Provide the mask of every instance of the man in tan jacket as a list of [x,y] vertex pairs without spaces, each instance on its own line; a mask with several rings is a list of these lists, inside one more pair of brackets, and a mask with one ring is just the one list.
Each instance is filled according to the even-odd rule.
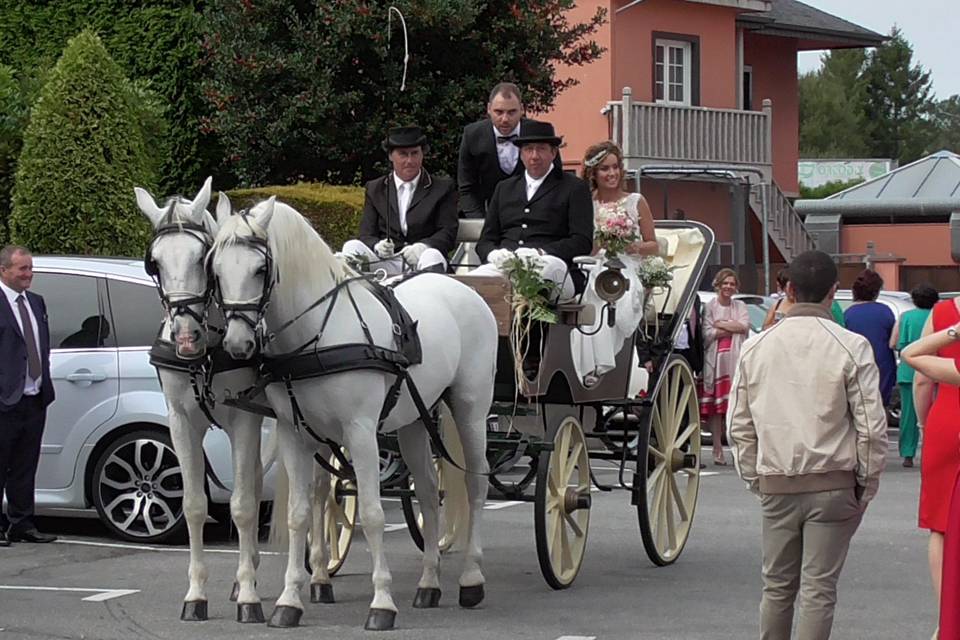
[[879,376],[869,341],[835,324],[830,311],[838,275],[834,261],[824,252],[812,251],[800,254],[789,266],[788,290],[797,302],[780,322],[744,343],[734,378],[727,418],[737,472],[762,502],[763,584],[760,618],[761,640],[790,640],[795,601],[799,590],[799,617],[796,637],[802,640],[824,640],[830,637],[836,599],[836,586],[851,539],[860,522],[866,506],[876,493],[887,450],[886,419],[879,392]]

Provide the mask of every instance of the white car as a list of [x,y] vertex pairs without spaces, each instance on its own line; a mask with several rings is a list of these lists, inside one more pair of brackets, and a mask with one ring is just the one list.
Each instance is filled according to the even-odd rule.
[[[95,508],[102,521],[117,537],[142,542],[161,542],[184,537],[185,523],[182,513],[182,479],[168,431],[166,406],[155,368],[149,363],[148,352],[158,332],[162,311],[157,292],[139,260],[84,257],[34,256],[34,277],[31,290],[44,297],[49,316],[51,348],[51,374],[57,397],[48,410],[37,476],[36,505],[41,514],[57,508],[56,516],[69,515],[71,509]],[[211,426],[203,442],[208,463],[207,483],[211,515],[220,520],[229,517],[229,497],[233,479],[229,440],[224,432]],[[163,474],[165,481],[153,493],[151,502],[128,498],[132,482],[149,475]],[[269,476],[264,491],[271,497]],[[265,421],[263,443],[269,426]]]

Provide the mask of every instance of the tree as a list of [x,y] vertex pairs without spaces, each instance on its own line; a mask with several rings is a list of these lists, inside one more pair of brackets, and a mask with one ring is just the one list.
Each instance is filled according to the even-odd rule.
[[141,255],[149,235],[149,226],[137,211],[132,194],[134,186],[155,187],[157,178],[149,170],[155,163],[148,156],[141,117],[150,109],[139,102],[137,95],[107,52],[99,38],[90,31],[84,31],[69,41],[32,110],[17,168],[10,228],[12,239],[36,252],[118,255]]
[[816,158],[839,157],[864,157],[868,148],[865,133],[865,83],[861,76],[866,58],[865,52],[859,49],[827,51],[821,58],[822,66],[818,71],[802,75],[799,80],[800,110],[800,152],[802,157]]
[[960,155],[960,95],[954,95],[946,99],[939,101],[934,109],[933,122],[936,129],[936,137],[934,142],[931,146],[931,150],[949,150]]
[[913,50],[898,28],[893,27],[889,40],[875,49],[869,56],[863,75],[866,86],[866,100],[867,130],[871,156],[897,159],[901,165],[914,161],[928,152],[935,133],[930,117],[933,111],[932,84],[929,72],[913,62]]
[[250,185],[317,179],[342,184],[368,179],[384,169],[386,159],[380,145],[389,126],[417,123],[426,129],[431,147],[430,169],[453,174],[462,126],[482,115],[489,89],[499,80],[514,81],[525,90],[524,103],[535,112],[551,106],[559,93],[575,81],[556,77],[556,66],[587,64],[602,54],[602,48],[589,38],[606,18],[601,8],[587,22],[570,24],[567,13],[575,0],[514,0],[508,4],[481,0],[412,0],[403,6],[409,45],[409,64],[402,87],[405,38],[401,22],[394,13],[388,30],[388,2],[345,0],[263,0],[257,1],[209,0],[204,18],[209,28],[203,46],[209,63],[205,94],[215,113],[204,123],[207,130],[218,134],[241,182]]

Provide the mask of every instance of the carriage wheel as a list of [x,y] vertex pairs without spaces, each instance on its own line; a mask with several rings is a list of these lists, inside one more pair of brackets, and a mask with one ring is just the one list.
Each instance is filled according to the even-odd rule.
[[[325,541],[329,548],[327,569],[330,576],[335,575],[343,565],[352,542],[356,526],[358,507],[356,485],[353,481],[332,477],[332,484],[325,503],[323,522]],[[331,456],[330,461],[331,465],[338,469],[342,466],[336,456]],[[308,572],[312,572],[309,559],[309,540],[305,564]]]
[[590,491],[591,484],[588,452],[581,424],[576,418],[569,416],[563,419],[553,436],[553,451],[542,451],[539,458],[535,494],[535,530],[539,565],[546,581],[553,589],[564,589],[571,585],[578,574],[583,558],[589,524],[591,500]]
[[[466,534],[467,525],[469,521],[469,508],[464,473],[446,461],[436,458],[434,462],[437,475],[440,498],[439,523],[440,538],[439,547],[441,552],[446,552],[462,541]],[[413,495],[401,495],[401,505],[405,520],[413,542],[422,551],[424,546],[422,515]],[[445,405],[440,412],[440,427],[444,444],[451,456],[462,464],[464,457],[455,423]],[[411,474],[409,480],[409,490],[414,491],[414,481]]]
[[642,427],[641,438],[647,442],[647,456],[638,456],[637,471],[634,477],[634,500],[637,505],[641,535],[646,552],[652,562],[660,567],[671,564],[679,557],[688,538],[695,511],[700,479],[701,427],[697,394],[693,374],[686,360],[679,356],[673,356],[665,364],[649,413],[649,421]]

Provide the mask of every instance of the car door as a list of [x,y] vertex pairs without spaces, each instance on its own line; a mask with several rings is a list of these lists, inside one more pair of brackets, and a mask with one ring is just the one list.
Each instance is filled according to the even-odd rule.
[[31,290],[44,297],[49,318],[51,351],[50,360],[52,380],[57,397],[48,409],[36,481],[37,491],[63,489],[69,486],[75,476],[77,462],[82,445],[90,434],[114,415],[118,407],[119,375],[118,355],[107,314],[104,282],[97,275],[36,269]]

